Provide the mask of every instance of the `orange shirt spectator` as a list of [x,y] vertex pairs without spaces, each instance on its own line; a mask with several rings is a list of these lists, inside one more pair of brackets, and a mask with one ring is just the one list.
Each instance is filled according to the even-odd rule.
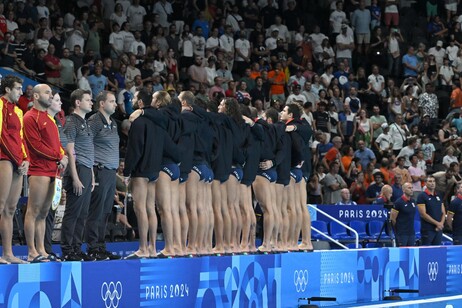
[[271,84],[270,91],[272,96],[273,95],[284,94],[285,80],[285,76],[284,71],[280,70],[280,66],[278,63],[275,70],[270,71],[268,74],[268,78]]
[[453,91],[452,91],[450,99],[452,109],[453,108],[458,108],[462,107],[462,91],[460,87],[456,85],[453,85]]

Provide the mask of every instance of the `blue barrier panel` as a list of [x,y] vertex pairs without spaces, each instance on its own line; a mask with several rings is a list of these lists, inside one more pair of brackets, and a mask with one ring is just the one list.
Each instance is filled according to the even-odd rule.
[[447,257],[446,255],[447,249],[441,249],[430,247],[426,248],[421,248],[419,252],[419,269],[420,273],[419,280],[419,289],[421,295],[429,295],[442,294],[446,292],[447,268]]
[[443,246],[439,247],[391,248],[261,255],[190,258],[109,261],[82,263],[74,262],[16,265],[0,265],[0,307],[167,307],[297,307],[298,299],[315,296],[336,297],[336,302],[315,303],[324,306],[330,306],[377,302],[383,299],[384,291],[395,288],[419,290],[419,294],[400,295],[410,299],[419,296],[448,296],[462,293],[462,246]]

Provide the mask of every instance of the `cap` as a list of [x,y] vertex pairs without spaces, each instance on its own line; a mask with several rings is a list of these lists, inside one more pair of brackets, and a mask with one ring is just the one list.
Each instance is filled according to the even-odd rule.
[[389,127],[387,123],[382,123],[381,126],[382,129],[385,129]]
[[429,114],[425,114],[424,113],[423,118],[427,117],[431,117],[430,116]]
[[279,29],[277,27],[273,27],[272,30],[272,32],[276,31],[279,32]]
[[438,40],[436,44],[436,46],[441,47],[443,47],[443,42],[440,40]]

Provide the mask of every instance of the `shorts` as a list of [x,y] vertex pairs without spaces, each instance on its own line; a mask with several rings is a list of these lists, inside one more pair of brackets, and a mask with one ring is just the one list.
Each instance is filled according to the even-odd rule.
[[179,181],[180,184],[186,182],[188,180],[189,176],[189,174],[180,174]]
[[198,165],[194,165],[192,169],[194,171],[199,175],[200,179],[200,181],[205,181],[203,182],[209,183],[213,181],[213,171],[205,164],[200,164]]
[[259,169],[257,172],[257,175],[264,177],[271,183],[276,182],[278,178],[277,173],[275,168],[272,168],[267,170],[263,170]]
[[8,159],[0,159],[0,160],[4,161],[8,161],[12,164],[13,170],[13,172],[17,172],[19,167],[16,163]]
[[159,177],[159,173],[157,172],[156,174],[150,177],[148,177],[148,182],[153,182],[157,181],[158,177]]
[[243,169],[239,167],[234,167],[233,166],[232,171],[230,175],[232,175],[239,181],[237,182],[241,182],[241,181],[243,177]]
[[179,179],[180,175],[180,170],[178,165],[173,163],[168,164],[162,165],[162,171],[169,175],[171,179],[171,181],[175,181],[175,180]]
[[301,169],[299,168],[292,168],[290,172],[290,175],[295,181],[297,183],[301,182],[302,178],[303,178],[303,174]]
[[370,42],[370,33],[357,33],[356,36],[357,44],[369,44]]

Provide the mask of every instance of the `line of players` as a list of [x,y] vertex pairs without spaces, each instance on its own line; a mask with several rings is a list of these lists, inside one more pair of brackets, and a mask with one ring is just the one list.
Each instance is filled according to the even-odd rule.
[[[138,108],[129,118],[132,122],[129,134],[124,173],[126,184],[131,186],[140,237],[139,249],[126,258],[130,259],[194,255],[245,253],[265,253],[277,251],[311,251],[311,225],[306,203],[306,177],[309,173],[310,161],[308,143],[313,131],[306,121],[300,120],[301,112],[300,106],[294,104],[286,106],[281,114],[270,108],[262,119],[251,119],[249,109],[232,98],[225,98],[208,103],[199,100],[189,91],[180,92],[178,99],[172,99],[166,91],[155,92],[152,96],[145,89],[141,89],[134,94],[133,105]],[[263,212],[263,241],[261,246],[255,247],[256,218],[253,205],[252,191]],[[159,211],[166,248],[157,254],[155,243],[156,236],[157,224],[154,203]],[[299,245],[300,233],[303,239]]]

